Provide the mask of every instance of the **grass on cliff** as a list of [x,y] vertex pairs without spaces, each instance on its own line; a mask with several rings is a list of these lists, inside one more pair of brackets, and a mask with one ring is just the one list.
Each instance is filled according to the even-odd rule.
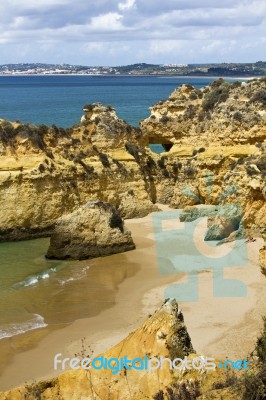
[[50,128],[43,124],[37,126],[31,123],[19,124],[15,126],[10,122],[6,120],[0,121],[0,141],[7,146],[15,147],[17,135],[24,139],[28,139],[32,144],[41,150],[47,153],[50,158],[53,158],[51,152],[47,151],[45,140],[45,136],[49,133],[54,137],[65,137],[69,136],[69,129],[60,128],[53,124]]
[[228,99],[231,85],[223,80],[224,79],[220,79],[212,83],[211,86],[211,91],[205,95],[205,99],[203,100],[202,107],[205,112],[210,111],[212,111],[216,105],[222,102],[224,102]]
[[253,102],[258,102],[262,104],[265,108],[266,106],[266,90],[264,89],[260,89],[262,90],[257,91],[252,97],[250,100],[250,102],[255,103]]
[[176,383],[167,388],[165,392],[161,389],[158,393],[157,392],[153,398],[155,400],[165,400],[163,399],[172,400],[195,400],[201,395],[200,382],[196,380],[194,381],[185,381],[178,383]]

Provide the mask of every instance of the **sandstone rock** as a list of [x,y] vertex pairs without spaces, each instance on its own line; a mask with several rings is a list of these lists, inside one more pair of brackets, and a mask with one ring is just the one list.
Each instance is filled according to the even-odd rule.
[[63,259],[83,259],[109,255],[134,249],[135,246],[130,233],[124,225],[123,221],[119,214],[114,207],[107,203],[94,201],[90,201],[72,213],[64,216],[59,219],[56,224],[50,240],[50,246],[46,255],[47,258]]
[[138,218],[143,217],[152,212],[159,211],[158,207],[155,205],[149,200],[145,198],[144,199],[136,196],[135,192],[131,190],[120,196],[120,203],[118,209],[122,217],[127,218]]
[[[137,199],[141,199],[137,208],[131,208],[129,215],[135,217],[146,214],[152,206],[150,191],[141,167],[125,149],[125,145],[130,139],[132,142],[141,136],[139,130],[128,125],[110,111],[101,111],[105,115],[101,117],[100,108],[98,117],[67,129],[57,127],[37,126],[30,124],[13,124],[7,121],[0,121],[0,241],[19,240],[49,236],[57,219],[84,204],[90,199],[108,202],[118,207],[126,192],[133,190]],[[122,206],[125,215],[126,217],[126,206]],[[98,118],[106,123],[98,123]],[[5,135],[6,130],[9,134]]]
[[203,217],[207,217],[216,216],[218,212],[218,207],[216,206],[210,206],[206,207],[186,207],[182,212],[180,215],[180,221],[183,222],[191,222],[199,218]]
[[229,236],[233,231],[238,231],[240,223],[243,216],[240,208],[235,205],[222,205],[224,206],[219,206],[217,215],[208,218],[208,229],[206,234],[204,240],[208,241],[213,240],[221,240]]
[[239,225],[239,228],[231,233],[226,237],[218,242],[217,245],[221,245],[222,244],[231,242],[236,240],[240,240],[245,238],[245,232],[244,227],[242,221],[241,221]]
[[[181,376],[179,371],[170,370],[167,362],[165,362],[162,369],[148,373],[147,370],[122,369],[116,374],[112,374],[111,369],[102,369],[98,371],[93,369],[88,372],[81,369],[74,371],[68,371],[63,373],[56,378],[47,381],[34,384],[30,390],[33,392],[38,390],[42,399],[57,400],[76,400],[85,399],[92,400],[96,398],[113,400],[117,399],[132,400],[143,400],[144,397],[151,399],[158,391],[158,375],[162,389]],[[137,357],[142,358],[148,356],[150,360],[154,357],[168,357],[172,359],[179,357],[183,358],[194,352],[188,332],[184,323],[184,318],[182,313],[178,308],[178,304],[174,300],[168,301],[146,320],[142,326],[128,335],[125,339],[103,354],[107,359],[114,358],[122,359],[125,356],[131,360]],[[4,394],[0,394],[0,399],[10,400],[12,399],[21,400],[25,398],[28,388],[24,387],[17,390],[12,390]]]
[[241,222],[242,217],[243,217],[241,209],[236,205],[227,204],[227,205],[192,207],[186,207],[180,215],[180,222],[191,222],[199,218],[208,217],[208,223],[207,221],[208,229],[205,238],[206,241],[211,240],[221,240],[220,244],[229,241],[240,239],[244,238],[244,232],[243,225]]
[[137,143],[143,145],[147,144],[139,129],[129,125],[124,121],[118,118],[114,108],[110,106],[105,106],[100,103],[93,103],[84,106],[82,110],[86,113],[81,119],[82,124],[90,133],[91,143],[101,151],[104,150],[110,152],[124,148],[125,144],[129,141],[133,143]]
[[[260,235],[265,228],[266,220],[265,185],[266,135],[265,104],[255,100],[258,92],[265,89],[265,78],[249,81],[246,85],[234,84],[228,86],[219,81],[201,90],[195,89],[188,85],[176,89],[167,101],[158,103],[152,109],[150,118],[142,122],[142,131],[127,124],[117,117],[113,108],[96,104],[85,107],[85,117],[82,122],[68,129],[41,126],[37,127],[32,124],[13,124],[7,121],[0,121],[0,241],[26,239],[50,235],[53,225],[62,215],[70,213],[91,199],[110,203],[120,210],[124,217],[137,217],[153,210],[155,203],[168,204],[175,208],[199,204],[239,203],[243,209],[243,218],[245,229],[251,229],[251,235]],[[216,93],[217,88],[228,90],[228,97],[223,101],[218,97],[210,110],[205,111],[207,101]],[[161,155],[154,154],[143,147],[151,142],[165,144],[168,151]],[[132,198],[125,193],[135,192]]]
[[245,86],[237,83],[230,84],[220,79],[200,90],[198,90],[189,85],[182,85],[173,92],[166,101],[162,101],[151,107],[151,116],[145,120],[141,122],[141,128],[144,135],[148,136],[150,143],[168,143],[185,145],[189,145],[193,144],[196,151],[203,146],[207,146],[217,144],[227,145],[240,144],[247,144],[251,142],[262,142],[266,137],[265,118],[265,105],[263,101],[255,101],[256,97],[259,92],[265,90],[266,84],[265,79],[261,79],[249,81]]
[[265,276],[266,274],[266,245],[264,245],[264,247],[260,249],[259,259],[260,263],[260,266],[262,271]]
[[[160,369],[149,371],[142,369],[127,369],[123,368],[114,375],[110,369],[91,370],[87,371],[83,369],[65,371],[57,377],[8,391],[0,394],[0,400],[16,400],[33,399],[37,396],[43,400],[92,400],[96,399],[111,400],[136,400],[169,398],[169,394],[175,395],[177,399],[195,398],[202,394],[199,398],[206,398],[216,399],[237,400],[243,397],[239,393],[235,393],[228,385],[228,371],[218,368],[213,371],[186,369],[170,369],[167,359]],[[116,358],[120,360],[125,356],[131,360],[135,358],[143,359],[146,355],[150,361],[153,357],[160,358],[167,358],[171,360],[178,358],[190,360],[200,356],[195,354],[184,321],[183,313],[178,309],[178,304],[173,300],[167,300],[164,305],[146,320],[142,326],[131,333],[122,341],[97,358],[105,357],[107,359]],[[191,397],[195,392],[199,395]],[[216,390],[216,383],[219,390]]]

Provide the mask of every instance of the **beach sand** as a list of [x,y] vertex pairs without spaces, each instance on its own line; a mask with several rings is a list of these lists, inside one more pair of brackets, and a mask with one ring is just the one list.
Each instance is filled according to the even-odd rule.
[[[136,244],[136,250],[108,257],[108,264],[111,269],[121,256],[136,265],[136,273],[122,280],[117,288],[115,302],[111,307],[90,318],[80,319],[66,326],[51,327],[32,332],[28,335],[20,335],[9,340],[7,345],[16,352],[9,360],[0,378],[0,390],[4,390],[37,380],[54,376],[62,372],[54,370],[53,362],[55,354],[62,353],[62,357],[73,357],[78,353],[94,356],[106,350],[117,343],[142,324],[148,316],[154,312],[164,300],[164,289],[171,284],[186,281],[186,274],[182,273],[162,275],[158,268],[151,215],[140,219],[127,220],[126,225],[131,230],[133,238]],[[213,297],[212,287],[213,275],[211,270],[199,271],[199,299],[195,302],[180,302],[180,307],[183,311],[185,320],[194,348],[198,353],[222,359],[226,357],[233,359],[245,358],[253,349],[262,326],[262,316],[266,314],[266,280],[260,271],[258,264],[258,251],[262,244],[262,240],[258,238],[255,242],[247,243],[249,262],[245,265],[225,269],[224,274],[225,278],[238,279],[245,283],[248,289],[246,297]],[[203,246],[202,239],[207,224],[203,221],[198,227],[196,239],[198,247]],[[177,220],[167,221],[169,230],[176,226]],[[230,250],[231,243],[222,245],[222,251]],[[171,210],[167,207],[159,205],[162,210]]]

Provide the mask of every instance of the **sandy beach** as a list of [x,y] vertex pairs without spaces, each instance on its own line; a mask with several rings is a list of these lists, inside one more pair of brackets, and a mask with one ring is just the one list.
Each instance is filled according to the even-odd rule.
[[[186,274],[182,273],[162,275],[158,268],[151,215],[144,218],[127,220],[126,225],[131,230],[133,238],[136,244],[136,250],[122,254],[106,257],[109,267],[113,268],[119,257],[124,257],[125,262],[133,261],[137,272],[132,276],[125,274],[117,288],[115,302],[111,307],[90,318],[80,319],[66,326],[50,327],[37,331],[28,335],[22,335],[8,339],[8,346],[12,357],[7,358],[8,350],[6,347],[6,356],[7,364],[0,378],[0,390],[4,390],[40,379],[57,375],[61,371],[53,371],[53,361],[55,354],[62,353],[62,357],[73,357],[85,347],[88,354],[95,356],[114,345],[143,323],[149,314],[153,313],[158,306],[164,301],[164,289],[170,284],[186,281]],[[225,278],[240,279],[247,287],[247,297],[213,297],[212,286],[213,279],[211,270],[206,270],[199,272],[199,300],[195,302],[181,302],[180,306],[184,312],[185,321],[195,349],[199,353],[219,358],[228,357],[232,359],[244,358],[253,349],[262,326],[262,316],[266,314],[266,280],[261,273],[258,264],[258,251],[262,244],[262,240],[258,239],[253,242],[247,243],[248,257],[248,264],[231,268],[226,268],[224,272]],[[200,248],[206,224],[202,223],[198,229],[199,234],[196,239]],[[232,244],[221,245],[222,251],[229,251]],[[178,221],[172,220],[168,229],[174,229]],[[165,210],[171,210],[167,207],[159,206]]]

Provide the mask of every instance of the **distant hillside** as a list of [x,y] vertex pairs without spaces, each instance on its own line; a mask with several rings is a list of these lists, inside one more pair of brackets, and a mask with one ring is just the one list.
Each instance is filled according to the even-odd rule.
[[25,63],[15,64],[6,64],[0,65],[0,74],[64,74],[117,75],[121,74],[126,75],[164,75],[169,76],[173,75],[188,76],[243,76],[247,77],[262,76],[266,76],[266,62],[262,61],[259,61],[255,63],[225,63],[217,64],[213,63],[203,64],[158,64],[138,63],[130,65],[118,66],[88,66],[64,64]]

